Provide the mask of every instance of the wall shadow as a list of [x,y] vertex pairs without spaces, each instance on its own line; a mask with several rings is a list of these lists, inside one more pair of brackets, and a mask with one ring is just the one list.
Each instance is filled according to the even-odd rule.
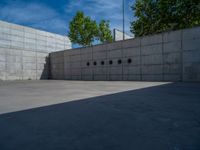
[[200,84],[190,83],[174,83],[170,84],[147,88],[91,98],[33,109],[5,114],[0,115],[0,149],[3,150],[135,150],[145,150],[149,149],[160,150],[176,150],[180,149],[195,150],[200,149]]
[[40,80],[44,80],[51,79],[51,75],[50,66],[50,59],[49,54],[45,59],[44,69],[42,71],[40,78]]

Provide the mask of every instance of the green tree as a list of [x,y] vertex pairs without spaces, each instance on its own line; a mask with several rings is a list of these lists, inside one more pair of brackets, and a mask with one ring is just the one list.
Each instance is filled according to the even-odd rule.
[[170,30],[174,30],[192,27],[200,25],[200,1],[198,0],[136,0],[135,4],[131,7],[136,18],[136,20],[132,22],[131,21],[131,26],[130,28],[131,32],[135,34],[135,36],[140,36],[157,33]]
[[70,38],[71,42],[85,46],[89,46],[93,44],[92,43],[98,35],[98,27],[96,21],[93,20],[89,17],[85,16],[83,12],[78,11],[76,15],[70,23],[69,25],[70,31],[68,34],[69,38]]
[[102,43],[111,42],[113,41],[112,33],[110,29],[109,21],[101,20],[101,22],[99,24],[99,32],[98,37],[99,39]]

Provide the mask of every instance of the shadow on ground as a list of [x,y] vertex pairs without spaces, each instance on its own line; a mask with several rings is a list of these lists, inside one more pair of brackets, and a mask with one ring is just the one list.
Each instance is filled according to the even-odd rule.
[[153,87],[130,91],[109,95],[91,98],[79,101],[70,102],[23,111],[4,114],[0,115],[0,150],[150,150],[200,150],[200,84],[186,83],[173,83],[169,84]]

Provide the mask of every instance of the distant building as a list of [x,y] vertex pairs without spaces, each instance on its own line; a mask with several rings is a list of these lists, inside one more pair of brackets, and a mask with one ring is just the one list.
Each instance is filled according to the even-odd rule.
[[[123,40],[123,32],[117,29],[114,29],[113,31],[114,37],[114,41],[118,41]],[[126,32],[125,35],[125,39],[129,39],[134,38],[134,36],[128,35]]]

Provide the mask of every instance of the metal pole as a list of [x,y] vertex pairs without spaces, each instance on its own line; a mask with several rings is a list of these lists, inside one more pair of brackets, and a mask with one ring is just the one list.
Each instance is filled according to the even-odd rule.
[[125,40],[125,0],[122,0],[123,5],[122,3],[123,11],[123,40]]

